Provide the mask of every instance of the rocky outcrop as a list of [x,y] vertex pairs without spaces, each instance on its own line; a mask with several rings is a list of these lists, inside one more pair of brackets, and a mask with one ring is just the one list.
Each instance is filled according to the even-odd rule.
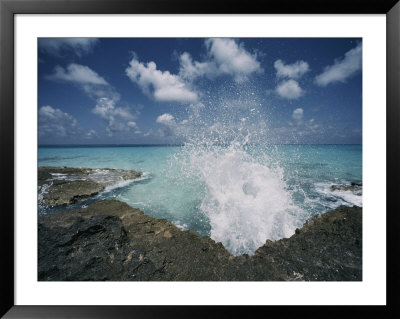
[[360,207],[345,208],[332,211],[311,219],[291,237],[272,242],[268,240],[253,256],[232,256],[222,245],[207,237],[200,237],[195,231],[183,231],[165,219],[152,218],[122,202],[105,200],[97,202],[86,208],[62,212],[39,217],[38,279],[42,281],[91,280],[101,280],[124,281],[128,280],[183,281],[248,281],[261,280],[265,281],[300,280],[362,280],[362,238],[361,234],[362,212]]
[[39,196],[38,200],[39,204],[52,207],[63,205],[68,205],[97,194],[108,186],[120,181],[128,180],[138,178],[142,174],[132,170],[108,169],[73,168],[69,167],[38,167],[38,176]]
[[297,229],[295,233],[292,237],[279,240],[274,242],[267,240],[266,244],[261,247],[256,251],[254,259],[273,258],[273,263],[280,268],[285,270],[289,279],[316,280],[339,280],[356,281],[362,279],[362,208],[354,206],[335,210],[310,219],[305,223],[301,229]]
[[52,207],[62,205],[66,205],[71,204],[83,199],[93,196],[97,194],[105,188],[105,186],[95,182],[88,180],[75,180],[71,181],[61,180],[53,180],[49,186],[47,193],[43,194],[43,199],[42,203],[48,206]]
[[350,184],[344,184],[332,185],[331,187],[331,191],[351,191],[353,194],[361,196],[362,194],[362,183],[357,183],[353,182]]

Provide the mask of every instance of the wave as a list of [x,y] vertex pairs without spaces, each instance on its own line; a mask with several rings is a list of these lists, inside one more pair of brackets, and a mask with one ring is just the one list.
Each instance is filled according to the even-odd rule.
[[151,174],[148,172],[143,172],[141,176],[137,178],[124,180],[120,180],[116,182],[105,187],[105,188],[101,193],[101,194],[109,192],[114,190],[117,189],[125,187],[133,183],[139,182],[150,179],[151,178]]
[[339,187],[336,189],[332,187],[332,183],[315,183],[315,189],[319,194],[323,195],[322,198],[331,203],[330,208],[334,209],[341,206],[352,206],[354,205],[362,207],[362,199],[361,192],[360,188],[350,188],[350,183],[346,184],[342,184],[338,186],[348,186],[346,187]]

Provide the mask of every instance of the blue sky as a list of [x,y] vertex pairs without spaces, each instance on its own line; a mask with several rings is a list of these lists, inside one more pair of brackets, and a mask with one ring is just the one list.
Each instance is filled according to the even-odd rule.
[[267,143],[360,144],[362,140],[362,39],[356,38],[93,38],[40,38],[38,42],[38,128],[39,144],[163,144],[180,143],[200,137],[210,138],[218,142],[226,142],[239,136],[249,136],[249,141]]

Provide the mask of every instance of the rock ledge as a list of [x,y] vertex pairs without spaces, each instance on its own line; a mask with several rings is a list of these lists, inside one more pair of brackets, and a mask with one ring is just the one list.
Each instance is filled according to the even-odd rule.
[[122,181],[139,178],[142,174],[132,170],[111,169],[107,168],[103,169],[78,168],[64,167],[55,167],[47,166],[38,168],[38,181],[39,193],[38,204],[51,207],[64,205],[68,205],[95,195],[106,188],[105,187],[116,183]]
[[334,210],[308,220],[292,237],[274,241],[269,240],[251,256],[245,255],[234,257],[220,244],[208,237],[200,237],[195,231],[183,231],[165,219],[152,218],[120,201],[105,200],[96,202],[87,208],[62,212],[39,217],[38,280],[43,281],[71,281],[100,280],[127,281],[131,280],[154,281],[284,281],[288,280],[349,281],[362,281],[362,209],[358,206]]

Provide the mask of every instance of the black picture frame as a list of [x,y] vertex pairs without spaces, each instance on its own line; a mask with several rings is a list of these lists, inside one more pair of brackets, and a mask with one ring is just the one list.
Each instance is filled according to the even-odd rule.
[[[338,317],[353,317],[363,315],[371,315],[378,318],[390,318],[399,316],[398,298],[397,289],[399,281],[395,266],[398,238],[396,234],[399,219],[395,204],[399,175],[397,166],[400,161],[398,136],[400,132],[400,3],[396,0],[274,0],[259,2],[251,0],[241,3],[205,0],[201,1],[163,0],[0,0],[0,116],[0,180],[3,186],[1,193],[1,227],[0,236],[1,249],[0,314],[6,318],[149,318],[173,317],[192,318],[214,316],[220,318],[236,315],[243,318],[254,312],[259,312],[274,316],[288,315],[297,317],[326,315]],[[387,99],[386,112],[387,136],[386,140],[387,212],[387,306],[379,306],[237,306],[232,307],[220,306],[17,306],[14,302],[14,175],[14,51],[14,15],[19,14],[37,14],[47,14],[147,14],[222,14],[239,13],[246,14],[385,14],[387,23],[386,36],[387,42]]]

